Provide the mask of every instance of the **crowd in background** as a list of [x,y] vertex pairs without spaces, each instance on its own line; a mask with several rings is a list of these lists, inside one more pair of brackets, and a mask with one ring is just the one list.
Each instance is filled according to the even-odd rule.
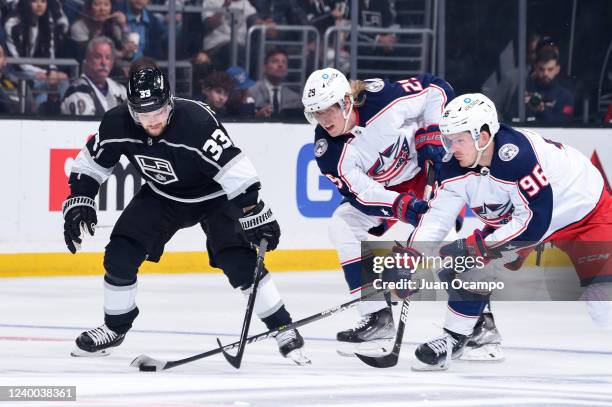
[[[168,0],[0,0],[0,113],[24,112],[45,115],[99,115],[126,99],[126,75],[131,62],[143,56],[162,61],[167,60],[168,14],[150,10],[151,5],[166,6]],[[239,118],[262,118],[279,120],[301,117],[300,87],[289,83],[291,60],[287,50],[276,46],[267,49],[261,67],[247,66],[254,62],[245,60],[246,32],[253,25],[266,25],[266,38],[281,39],[288,35],[277,28],[285,25],[314,27],[321,35],[331,26],[350,26],[350,0],[176,0],[179,12],[176,17],[176,59],[191,63],[191,94],[183,95],[209,103],[220,115]],[[576,108],[581,109],[583,100],[589,96],[575,78],[564,74],[565,47],[558,45],[564,42],[547,36],[545,23],[529,39],[527,61],[528,77],[523,97],[527,121],[546,123],[570,123],[576,120]],[[446,79],[460,91],[487,91],[488,87],[483,78],[467,83],[466,78],[487,63],[471,67],[465,64],[472,58],[455,36],[447,35],[448,62]],[[410,0],[359,0],[359,25],[369,27],[391,28],[407,25],[398,17],[402,8],[411,7]],[[504,69],[497,73],[494,86],[489,90],[505,120],[518,120],[518,70]],[[399,38],[393,34],[368,35],[367,41],[372,42],[371,55],[391,55]],[[68,58],[81,62],[79,78],[71,78],[69,67],[52,63],[58,58]],[[6,57],[49,58],[49,64],[7,64]],[[350,68],[348,46],[339,47],[338,67],[347,72]],[[183,6],[200,6],[201,12],[180,12]],[[237,57],[232,65],[232,21]],[[262,77],[250,78],[249,72],[260,71]],[[605,118],[601,115],[598,120],[612,120],[611,110]],[[449,11],[451,19],[457,7]],[[465,42],[470,42],[468,29]],[[376,69],[376,61],[368,62]]]

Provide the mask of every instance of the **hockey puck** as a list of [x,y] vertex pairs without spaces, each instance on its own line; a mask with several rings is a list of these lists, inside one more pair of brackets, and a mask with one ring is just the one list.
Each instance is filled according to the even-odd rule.
[[156,370],[156,366],[152,365],[144,365],[144,364],[139,367],[140,372],[141,371],[150,372],[155,372]]

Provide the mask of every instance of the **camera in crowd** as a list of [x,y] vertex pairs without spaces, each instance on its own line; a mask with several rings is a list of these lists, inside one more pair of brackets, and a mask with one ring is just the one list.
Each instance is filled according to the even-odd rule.
[[534,92],[530,97],[528,101],[528,103],[531,107],[536,108],[542,103],[543,99],[542,95],[540,93],[536,92]]

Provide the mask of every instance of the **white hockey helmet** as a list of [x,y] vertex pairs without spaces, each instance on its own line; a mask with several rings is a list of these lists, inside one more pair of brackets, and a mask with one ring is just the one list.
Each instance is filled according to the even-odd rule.
[[[469,132],[474,142],[478,155],[475,163],[469,168],[474,168],[479,162],[483,152],[491,143],[495,135],[499,130],[500,126],[495,105],[487,96],[479,93],[461,95],[449,102],[444,111],[440,120],[439,126],[444,147],[447,152],[446,161],[452,156],[451,146],[452,142],[449,136],[465,132]],[[488,143],[483,147],[479,147],[478,142],[480,138],[480,131],[484,125],[487,125],[491,136]]]
[[[353,99],[351,95],[351,87],[349,82],[343,73],[333,68],[326,68],[320,70],[314,71],[309,77],[305,84],[302,98],[302,102],[304,106],[304,112],[307,119],[311,124],[316,124],[316,120],[313,113],[319,111],[329,108],[335,104],[339,104],[346,120],[353,105]],[[350,98],[350,109],[346,110],[345,96],[348,94]]]

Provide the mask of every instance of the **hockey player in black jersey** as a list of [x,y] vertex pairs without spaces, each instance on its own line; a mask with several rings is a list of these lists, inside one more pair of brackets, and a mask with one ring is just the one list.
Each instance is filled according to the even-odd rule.
[[[213,111],[204,103],[172,97],[167,79],[154,65],[133,66],[130,73],[127,105],[118,106],[106,112],[99,127],[99,132],[90,139],[75,160],[69,180],[71,193],[63,204],[64,236],[68,248],[73,254],[78,250],[85,234],[93,235],[97,221],[95,199],[101,185],[110,175],[121,156],[126,156],[146,181],[116,222],[104,254],[104,324],[79,335],[72,356],[99,356],[109,354],[111,349],[121,344],[139,312],[135,302],[138,269],[145,260],[157,262],[163,254],[164,246],[179,229],[200,224],[207,238],[207,249],[211,265],[222,269],[232,287],[239,289],[248,296],[253,282],[256,254],[254,247],[263,238],[268,239],[268,249],[273,250],[279,243],[280,229],[270,209],[259,197],[260,181],[251,162],[232,141]],[[291,322],[291,318],[267,269],[259,284],[254,310],[270,330]],[[304,341],[296,329],[276,335],[281,354],[299,364],[311,362],[302,352]]]

